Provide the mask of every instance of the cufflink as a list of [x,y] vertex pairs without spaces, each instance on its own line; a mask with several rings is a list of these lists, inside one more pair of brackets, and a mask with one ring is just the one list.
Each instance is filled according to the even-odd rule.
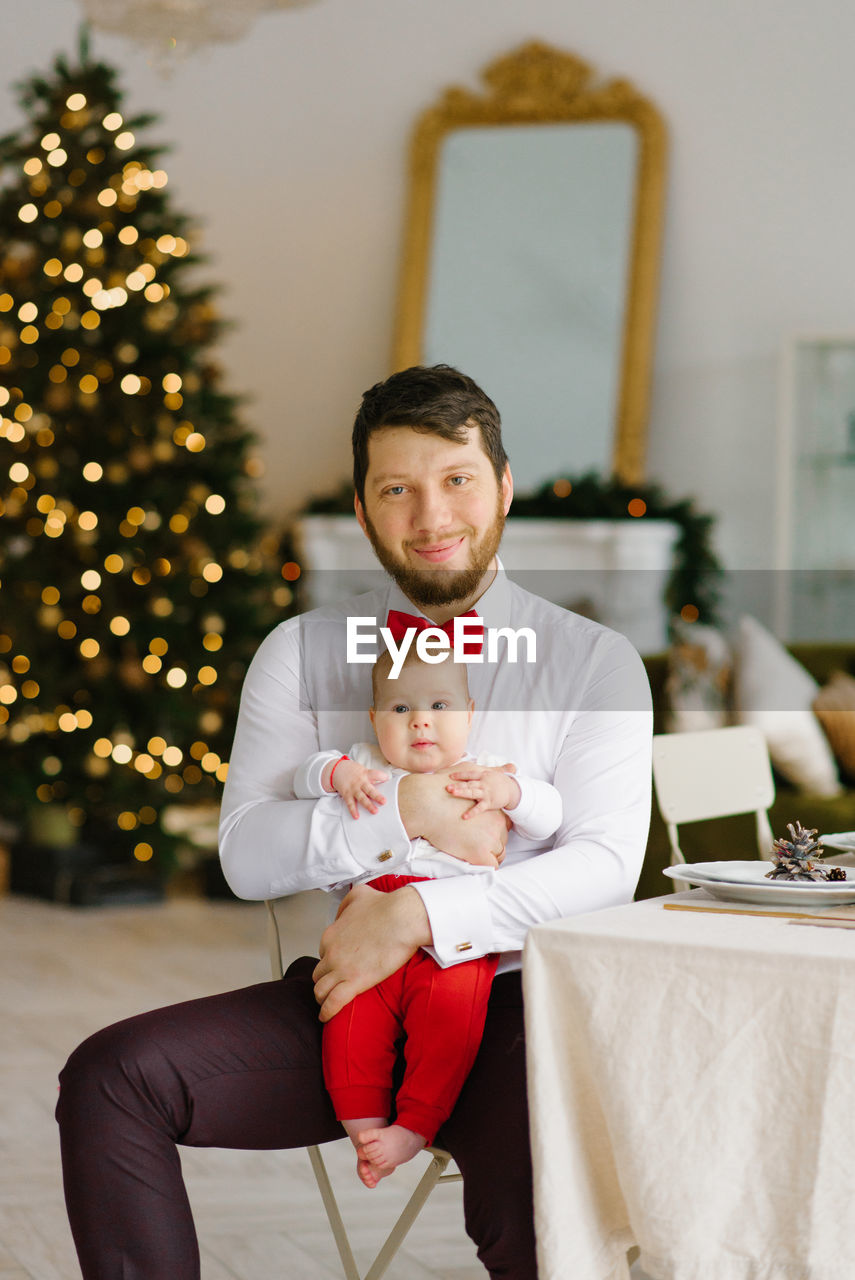
[[378,857],[378,861],[383,862],[390,860],[393,856],[392,850],[386,849]]
[[458,953],[467,951],[471,949],[473,944],[470,942],[466,942],[464,943],[460,943],[456,945],[456,950]]

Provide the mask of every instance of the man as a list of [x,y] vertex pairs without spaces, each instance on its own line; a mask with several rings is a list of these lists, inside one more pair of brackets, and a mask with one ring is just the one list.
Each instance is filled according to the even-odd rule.
[[[99,1033],[76,1051],[64,1072],[59,1106],[68,1210],[86,1280],[194,1280],[199,1259],[175,1144],[272,1149],[320,1143],[342,1135],[322,1086],[320,1024],[426,946],[442,966],[501,952],[481,1049],[451,1117],[436,1140],[453,1154],[463,1175],[466,1226],[491,1277],[530,1280],[536,1275],[519,962],[526,931],[537,922],[629,901],[640,873],[649,816],[651,715],[642,661],[623,637],[533,596],[505,578],[496,555],[513,488],[495,406],[471,380],[447,366],[404,370],[367,392],[354,424],[355,515],[394,582],[341,605],[282,623],[261,645],[245,682],[221,821],[221,854],[226,875],[238,896],[263,900],[313,887],[350,889],[321,940],[319,962],[298,961],[281,981],[145,1014]],[[564,818],[551,849],[511,836],[500,871],[431,881],[383,895],[358,882],[392,872],[418,835],[452,854],[468,840],[495,851],[508,839],[504,815],[490,811],[462,821],[469,802],[450,795],[443,775],[410,775],[381,785],[384,803],[355,821],[335,797],[299,802],[290,788],[295,770],[310,753],[367,737],[371,654],[347,654],[352,625],[380,631],[392,611],[404,615],[411,640],[426,626],[446,623],[476,608],[487,643],[468,669],[476,713],[469,745],[515,761],[523,772],[553,782],[562,794]],[[454,660],[434,628],[431,652]]]

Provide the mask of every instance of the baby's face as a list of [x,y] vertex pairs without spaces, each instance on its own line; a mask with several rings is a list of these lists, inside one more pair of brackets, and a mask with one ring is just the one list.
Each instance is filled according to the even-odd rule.
[[450,766],[460,759],[466,748],[473,707],[460,672],[449,660],[438,667],[420,663],[405,666],[396,680],[380,680],[375,705],[370,714],[380,750],[391,765],[412,772],[431,772]]

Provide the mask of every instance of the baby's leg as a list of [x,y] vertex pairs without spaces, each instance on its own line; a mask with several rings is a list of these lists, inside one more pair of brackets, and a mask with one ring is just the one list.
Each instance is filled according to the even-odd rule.
[[373,1135],[386,1127],[391,1106],[391,1087],[396,1058],[396,1042],[402,1031],[399,1012],[401,976],[395,974],[357,997],[324,1026],[323,1057],[325,1079],[336,1113],[356,1148],[358,1176],[367,1187],[373,1188],[392,1168],[380,1169],[362,1150],[360,1135],[368,1130]]

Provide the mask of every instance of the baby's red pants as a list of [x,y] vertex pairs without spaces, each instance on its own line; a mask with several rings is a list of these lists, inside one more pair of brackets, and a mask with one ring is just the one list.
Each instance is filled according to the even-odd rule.
[[[421,948],[404,966],[376,986],[360,994],[323,1027],[323,1066],[326,1085],[339,1120],[390,1116],[393,1074],[397,1057],[396,1044],[404,1033],[405,1074],[396,1099],[396,1122],[432,1142],[441,1124],[448,1118],[476,1056],[482,1035],[492,982],[499,958],[492,954],[443,969]],[[370,887],[387,893],[423,878],[389,875],[370,882]]]

